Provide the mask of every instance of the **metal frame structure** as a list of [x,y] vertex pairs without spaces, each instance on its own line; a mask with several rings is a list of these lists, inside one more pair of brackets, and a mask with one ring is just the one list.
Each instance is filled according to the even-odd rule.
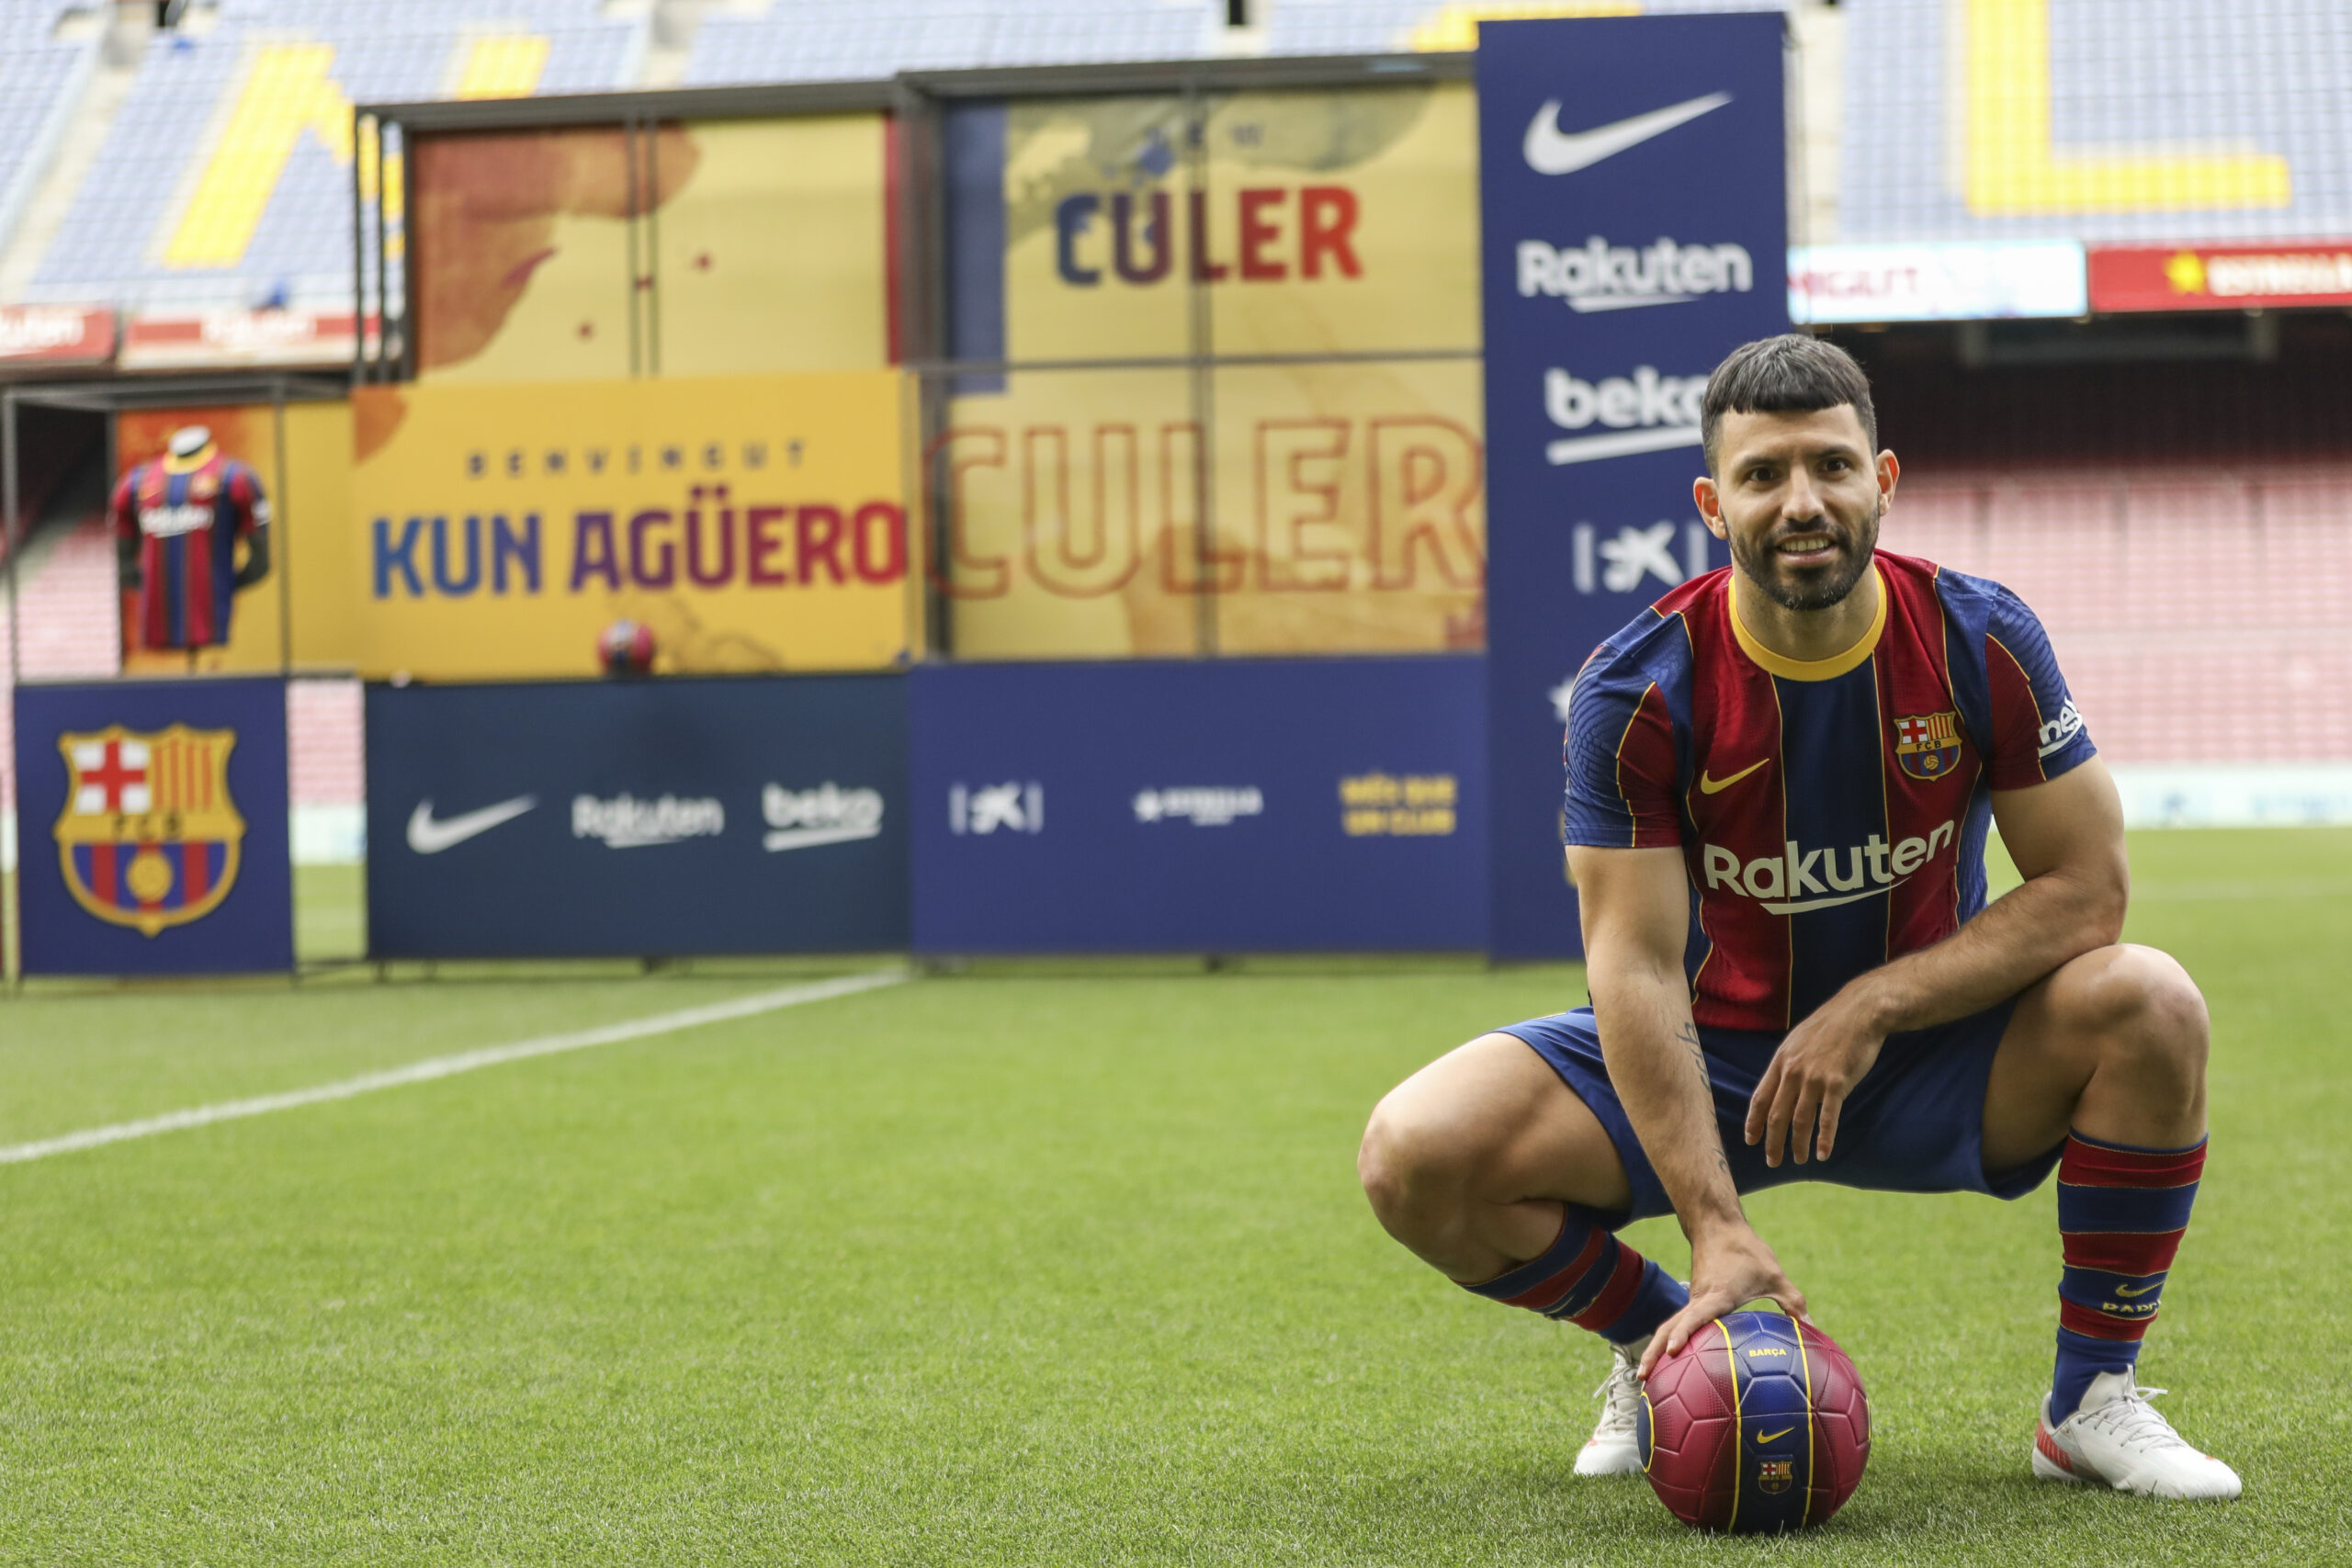
[[[347,395],[347,386],[337,378],[286,373],[245,373],[182,378],[159,378],[22,384],[0,389],[0,492],[6,495],[0,516],[0,541],[5,541],[9,684],[22,684],[19,563],[32,522],[21,515],[18,409],[38,406],[108,415],[141,408],[243,405],[267,400],[273,407],[276,454],[270,495],[281,525],[274,529],[272,572],[277,577],[281,675],[291,675],[293,664],[289,536],[281,522],[291,511],[287,475],[286,406],[290,402],[333,401]],[[117,463],[112,426],[106,436],[106,466],[110,477]]]
[[[1182,369],[1190,372],[1195,441],[1196,551],[1204,562],[1212,555],[1216,525],[1213,371],[1218,368],[1291,364],[1478,359],[1479,348],[1351,354],[1216,355],[1204,288],[1192,286],[1187,352],[1175,355],[1062,362],[963,362],[949,355],[943,118],[950,105],[973,101],[1156,95],[1182,97],[1188,120],[1197,120],[1209,96],[1234,92],[1397,86],[1471,80],[1474,53],[1401,53],[1249,58],[913,72],[876,80],[356,106],[354,148],[375,148],[373,305],[381,330],[369,339],[368,207],[357,152],[353,172],[355,384],[411,379],[416,373],[414,269],[403,266],[396,292],[387,254],[384,147],[396,139],[405,150],[419,137],[607,126],[622,131],[631,181],[628,287],[632,377],[660,374],[659,306],[650,233],[640,238],[636,178],[656,130],[684,119],[749,118],[869,112],[888,115],[892,141],[887,265],[899,364],[916,375],[920,489],[933,499],[945,496],[945,454],[935,450],[955,375],[1046,370]],[[934,573],[924,598],[925,646],[937,653],[953,651],[946,597]],[[1216,651],[1216,596],[1196,594],[1198,652]],[[932,559],[944,560],[951,524],[945,503],[928,505]],[[403,156],[402,211],[413,214],[413,158]],[[1198,147],[1187,161],[1188,179],[1200,181],[1204,153]],[[657,222],[649,202],[640,220]]]

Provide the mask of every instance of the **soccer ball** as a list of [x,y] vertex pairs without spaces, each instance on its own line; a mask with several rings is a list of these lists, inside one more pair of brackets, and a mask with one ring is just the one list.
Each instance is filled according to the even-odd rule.
[[1777,1312],[1735,1312],[1699,1329],[1677,1354],[1661,1361],[1648,1378],[1636,1420],[1639,1449],[1650,1483],[1671,1513],[1696,1528],[1741,1533],[1792,1530],[1826,1521],[1852,1495],[1867,1463],[1870,1440],[1867,1400],[1859,1376],[1848,1356],[1820,1330]]
[[597,650],[599,663],[608,675],[626,677],[650,674],[653,668],[655,639],[651,629],[644,624],[623,618],[609,626],[598,637]]

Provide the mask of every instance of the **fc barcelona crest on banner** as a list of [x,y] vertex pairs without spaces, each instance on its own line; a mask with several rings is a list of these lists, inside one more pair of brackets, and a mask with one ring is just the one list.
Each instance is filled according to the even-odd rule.
[[1896,760],[1903,772],[1912,778],[1931,782],[1948,775],[1959,763],[1962,749],[1955,711],[1896,718],[1894,727]]
[[57,739],[69,773],[64,805],[53,829],[67,891],[91,915],[153,938],[165,929],[198,920],[217,908],[236,881],[246,825],[229,794],[229,759],[237,740],[233,729],[199,729],[177,723],[159,731],[142,732],[117,725],[91,732],[64,731]]

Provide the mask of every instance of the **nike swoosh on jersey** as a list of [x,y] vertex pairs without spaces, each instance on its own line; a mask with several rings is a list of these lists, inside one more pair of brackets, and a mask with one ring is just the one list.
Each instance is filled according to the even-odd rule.
[[406,840],[413,852],[424,855],[436,854],[523,815],[537,807],[536,796],[525,795],[438,820],[434,818],[430,797],[419,802],[407,823]]
[[1581,170],[1731,102],[1732,95],[1719,92],[1578,132],[1564,133],[1557,125],[1560,100],[1546,100],[1530,124],[1523,141],[1523,154],[1530,167],[1541,175],[1556,175]]
[[1702,794],[1712,795],[1735,784],[1766,765],[1770,758],[1758,761],[1727,777],[1718,779],[1711,778],[1704,768],[1698,784]]
[[1756,1440],[1759,1446],[1774,1441],[1795,1430],[1793,1426],[1770,1434],[1759,1434]]

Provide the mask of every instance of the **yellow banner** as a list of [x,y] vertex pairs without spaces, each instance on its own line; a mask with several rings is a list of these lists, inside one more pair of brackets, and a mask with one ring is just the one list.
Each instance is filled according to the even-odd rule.
[[1223,367],[1206,378],[1207,443],[1186,369],[1096,369],[1015,374],[1001,395],[957,398],[933,468],[946,525],[944,570],[952,645],[958,658],[1044,658],[1466,650],[1484,647],[1485,492],[1477,363],[1427,360]]
[[1467,83],[1431,85],[1235,94],[1207,99],[1195,137],[1183,99],[1139,96],[1035,100],[1010,105],[1004,128],[1003,356],[1015,361],[1172,355],[1476,350],[1480,341],[1476,104]]
[[869,114],[676,123],[632,142],[616,129],[586,128],[419,138],[414,155],[413,250],[422,381],[510,382],[651,375],[713,375],[877,367],[889,364],[886,118]]
[[353,531],[359,556],[357,661],[364,674],[456,679],[586,675],[597,671],[599,636],[624,618],[652,629],[659,673],[873,668],[902,661],[916,652],[920,619],[904,504],[901,377],[891,371],[526,386],[368,388],[356,393]]

